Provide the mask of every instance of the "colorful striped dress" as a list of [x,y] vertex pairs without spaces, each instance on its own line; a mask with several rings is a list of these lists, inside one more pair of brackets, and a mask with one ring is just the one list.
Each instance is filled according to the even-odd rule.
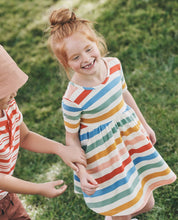
[[175,174],[171,170],[163,159],[152,145],[143,127],[135,113],[124,101],[122,94],[127,88],[124,77],[120,61],[116,58],[104,58],[108,68],[108,74],[104,82],[97,86],[90,88],[83,87],[70,82],[63,98],[62,104],[65,127],[68,132],[74,133],[78,132],[82,147],[85,150],[87,159],[87,170],[99,184],[99,186],[93,195],[90,196],[82,192],[79,177],[74,172],[74,187],[76,193],[83,193],[84,199],[88,207],[95,212],[105,216],[117,216],[128,215],[140,210],[144,207],[148,200],[152,191],[157,187],[174,182],[176,178]]

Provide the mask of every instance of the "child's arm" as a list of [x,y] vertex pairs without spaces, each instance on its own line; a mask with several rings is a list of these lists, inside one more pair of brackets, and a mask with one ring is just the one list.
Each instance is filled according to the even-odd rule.
[[[78,169],[79,167],[79,172],[77,173],[80,179],[82,191],[89,195],[91,195],[95,192],[97,187],[98,187],[98,183],[94,180],[92,176],[89,174],[88,173],[85,167],[81,164],[77,163]],[[70,133],[66,131],[66,144],[69,145],[74,145],[79,147],[77,148],[81,148],[81,145],[79,140],[78,133]]]
[[82,164],[86,167],[86,163],[85,154],[82,149],[75,146],[76,145],[65,146],[62,144],[44,137],[38,134],[33,132],[28,129],[24,122],[20,125],[20,141],[21,139],[20,146],[23,148],[34,152],[41,153],[55,154],[62,158],[65,163],[73,169],[73,170],[78,171],[78,167],[74,164],[77,162]]
[[63,180],[53,181],[54,182],[38,183],[34,183],[22,180],[17,178],[10,175],[0,173],[0,189],[5,191],[22,194],[36,194],[48,197],[49,198],[57,197],[58,196],[62,194],[67,188],[67,187],[68,186],[64,185],[57,189],[54,187],[62,185],[63,184]]
[[151,128],[147,123],[138,107],[133,97],[129,91],[127,90],[125,90],[123,94],[123,97],[126,103],[134,110],[138,117],[148,134],[151,141],[153,145],[156,143],[156,137],[154,132]]

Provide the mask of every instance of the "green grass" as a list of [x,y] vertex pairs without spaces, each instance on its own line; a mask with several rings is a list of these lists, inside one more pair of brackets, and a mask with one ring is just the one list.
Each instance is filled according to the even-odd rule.
[[[66,1],[44,0],[33,0],[29,1],[21,0],[12,1],[0,0],[0,41],[18,64],[29,76],[29,81],[18,93],[17,101],[24,116],[24,120],[30,129],[50,138],[64,143],[64,129],[61,110],[61,99],[67,84],[67,80],[61,72],[57,62],[47,48],[47,36],[48,18],[51,11],[62,6],[74,7],[79,14],[96,22],[95,26],[98,31],[104,35],[110,52],[109,56],[116,56],[121,60],[128,86],[143,114],[148,122],[155,131],[157,136],[157,142],[156,147],[173,171],[178,173],[177,146],[178,94],[177,90],[178,70],[177,41],[178,35],[177,26],[178,18],[177,14],[178,4],[176,0],[167,1],[163,0],[156,1],[152,0],[107,0],[103,1],[85,0]],[[82,197],[76,196],[73,191],[73,183],[72,172],[60,159],[53,155],[44,155],[32,153],[21,149],[15,171],[15,175],[23,179],[38,182],[54,180],[62,177],[68,186],[67,191],[58,198],[50,199],[39,196],[26,195],[21,197],[33,220],[81,220],[104,219],[96,214],[89,210],[84,203]],[[154,210],[138,217],[143,220],[159,220],[176,219],[176,204],[178,196],[176,189],[176,183],[156,189],[154,193],[156,202]]]

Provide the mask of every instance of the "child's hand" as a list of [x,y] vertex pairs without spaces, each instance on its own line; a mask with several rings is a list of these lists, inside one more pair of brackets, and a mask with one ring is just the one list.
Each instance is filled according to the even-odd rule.
[[86,172],[84,176],[83,174],[82,177],[80,177],[82,191],[88,195],[91,195],[95,193],[97,186],[98,188],[98,183],[95,181],[93,177]]
[[76,164],[77,163],[82,164],[85,168],[87,164],[86,163],[86,157],[84,152],[82,148],[81,147],[73,146],[64,146],[64,148],[62,152],[61,151],[59,155],[63,160],[64,162],[75,171],[78,172],[78,168]]
[[[36,194],[38,194],[49,198],[53,198],[58,196],[62,194],[67,189],[67,185],[64,185],[59,188],[58,185],[59,186],[63,184],[63,180],[59,180],[57,181],[49,182],[38,184],[39,186],[39,193]],[[57,186],[58,188],[56,188]]]
[[146,128],[145,129],[153,145],[156,143],[156,137],[155,133],[152,128],[148,125],[144,127]]

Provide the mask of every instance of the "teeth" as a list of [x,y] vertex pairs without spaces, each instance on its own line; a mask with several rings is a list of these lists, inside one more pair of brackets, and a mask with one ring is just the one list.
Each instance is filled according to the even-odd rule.
[[94,61],[91,61],[93,62],[83,67],[84,68],[88,68],[93,65]]

